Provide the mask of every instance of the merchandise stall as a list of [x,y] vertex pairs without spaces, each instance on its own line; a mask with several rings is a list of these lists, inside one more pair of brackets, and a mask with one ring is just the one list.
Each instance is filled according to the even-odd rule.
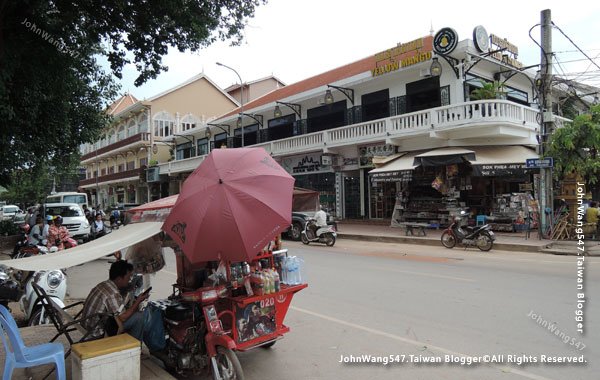
[[[232,371],[237,378],[243,378],[243,373],[235,352],[262,346],[271,346],[291,329],[284,324],[285,315],[295,294],[308,286],[305,281],[303,260],[281,248],[280,234],[291,222],[292,197],[294,180],[261,148],[240,148],[213,151],[187,180],[179,196],[145,205],[130,210],[132,222],[163,221],[162,229],[166,234],[161,245],[173,248],[176,257],[177,279],[170,298],[151,302],[152,307],[162,311],[169,340],[166,352],[158,353],[166,366],[178,372],[198,373],[202,368],[209,366],[217,379]],[[135,257],[126,257],[136,262]],[[145,267],[138,263],[135,267]]]

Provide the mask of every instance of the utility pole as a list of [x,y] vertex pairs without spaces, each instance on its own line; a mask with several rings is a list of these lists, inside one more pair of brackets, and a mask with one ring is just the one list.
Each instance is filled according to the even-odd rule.
[[[552,89],[552,38],[551,9],[541,11],[541,48],[541,78],[542,82],[539,97],[540,109],[542,117],[542,121],[540,131],[539,152],[540,156],[545,155],[547,150],[548,136],[554,131],[554,121],[552,111],[552,99],[551,95]],[[548,168],[542,167],[540,170],[540,187],[539,191],[541,218],[541,236],[551,222],[553,213],[553,188],[552,167]],[[546,210],[551,211],[546,215]]]

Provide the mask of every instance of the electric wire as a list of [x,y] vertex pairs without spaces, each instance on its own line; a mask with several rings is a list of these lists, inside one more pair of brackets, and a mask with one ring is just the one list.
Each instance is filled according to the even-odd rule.
[[563,34],[563,36],[569,40],[581,53],[597,67],[600,69],[600,66],[593,60],[569,37],[553,22],[551,20],[551,24]]

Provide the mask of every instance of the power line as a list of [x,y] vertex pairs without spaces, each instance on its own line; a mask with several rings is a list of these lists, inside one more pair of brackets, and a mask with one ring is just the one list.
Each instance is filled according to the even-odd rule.
[[559,30],[563,36],[569,40],[573,45],[574,46],[589,60],[597,67],[600,69],[600,66],[593,61],[576,43],[569,37],[553,22],[551,22],[553,26]]

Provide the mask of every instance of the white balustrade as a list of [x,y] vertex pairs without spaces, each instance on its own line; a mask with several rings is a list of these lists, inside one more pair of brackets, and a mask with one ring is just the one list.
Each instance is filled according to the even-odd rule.
[[[492,122],[506,124],[528,129],[535,129],[538,125],[539,111],[535,109],[509,101],[499,99],[475,101],[441,107],[374,120],[274,141],[252,145],[254,147],[262,147],[268,152],[274,155],[284,155],[300,153],[327,147],[346,146],[358,143],[379,143],[388,138],[400,137],[414,131],[434,130],[438,129],[457,128],[466,125],[472,126],[478,123],[486,125]],[[205,156],[188,159],[173,161],[161,167],[161,174],[193,170],[198,166]],[[555,119],[558,127],[562,125],[564,120]]]

